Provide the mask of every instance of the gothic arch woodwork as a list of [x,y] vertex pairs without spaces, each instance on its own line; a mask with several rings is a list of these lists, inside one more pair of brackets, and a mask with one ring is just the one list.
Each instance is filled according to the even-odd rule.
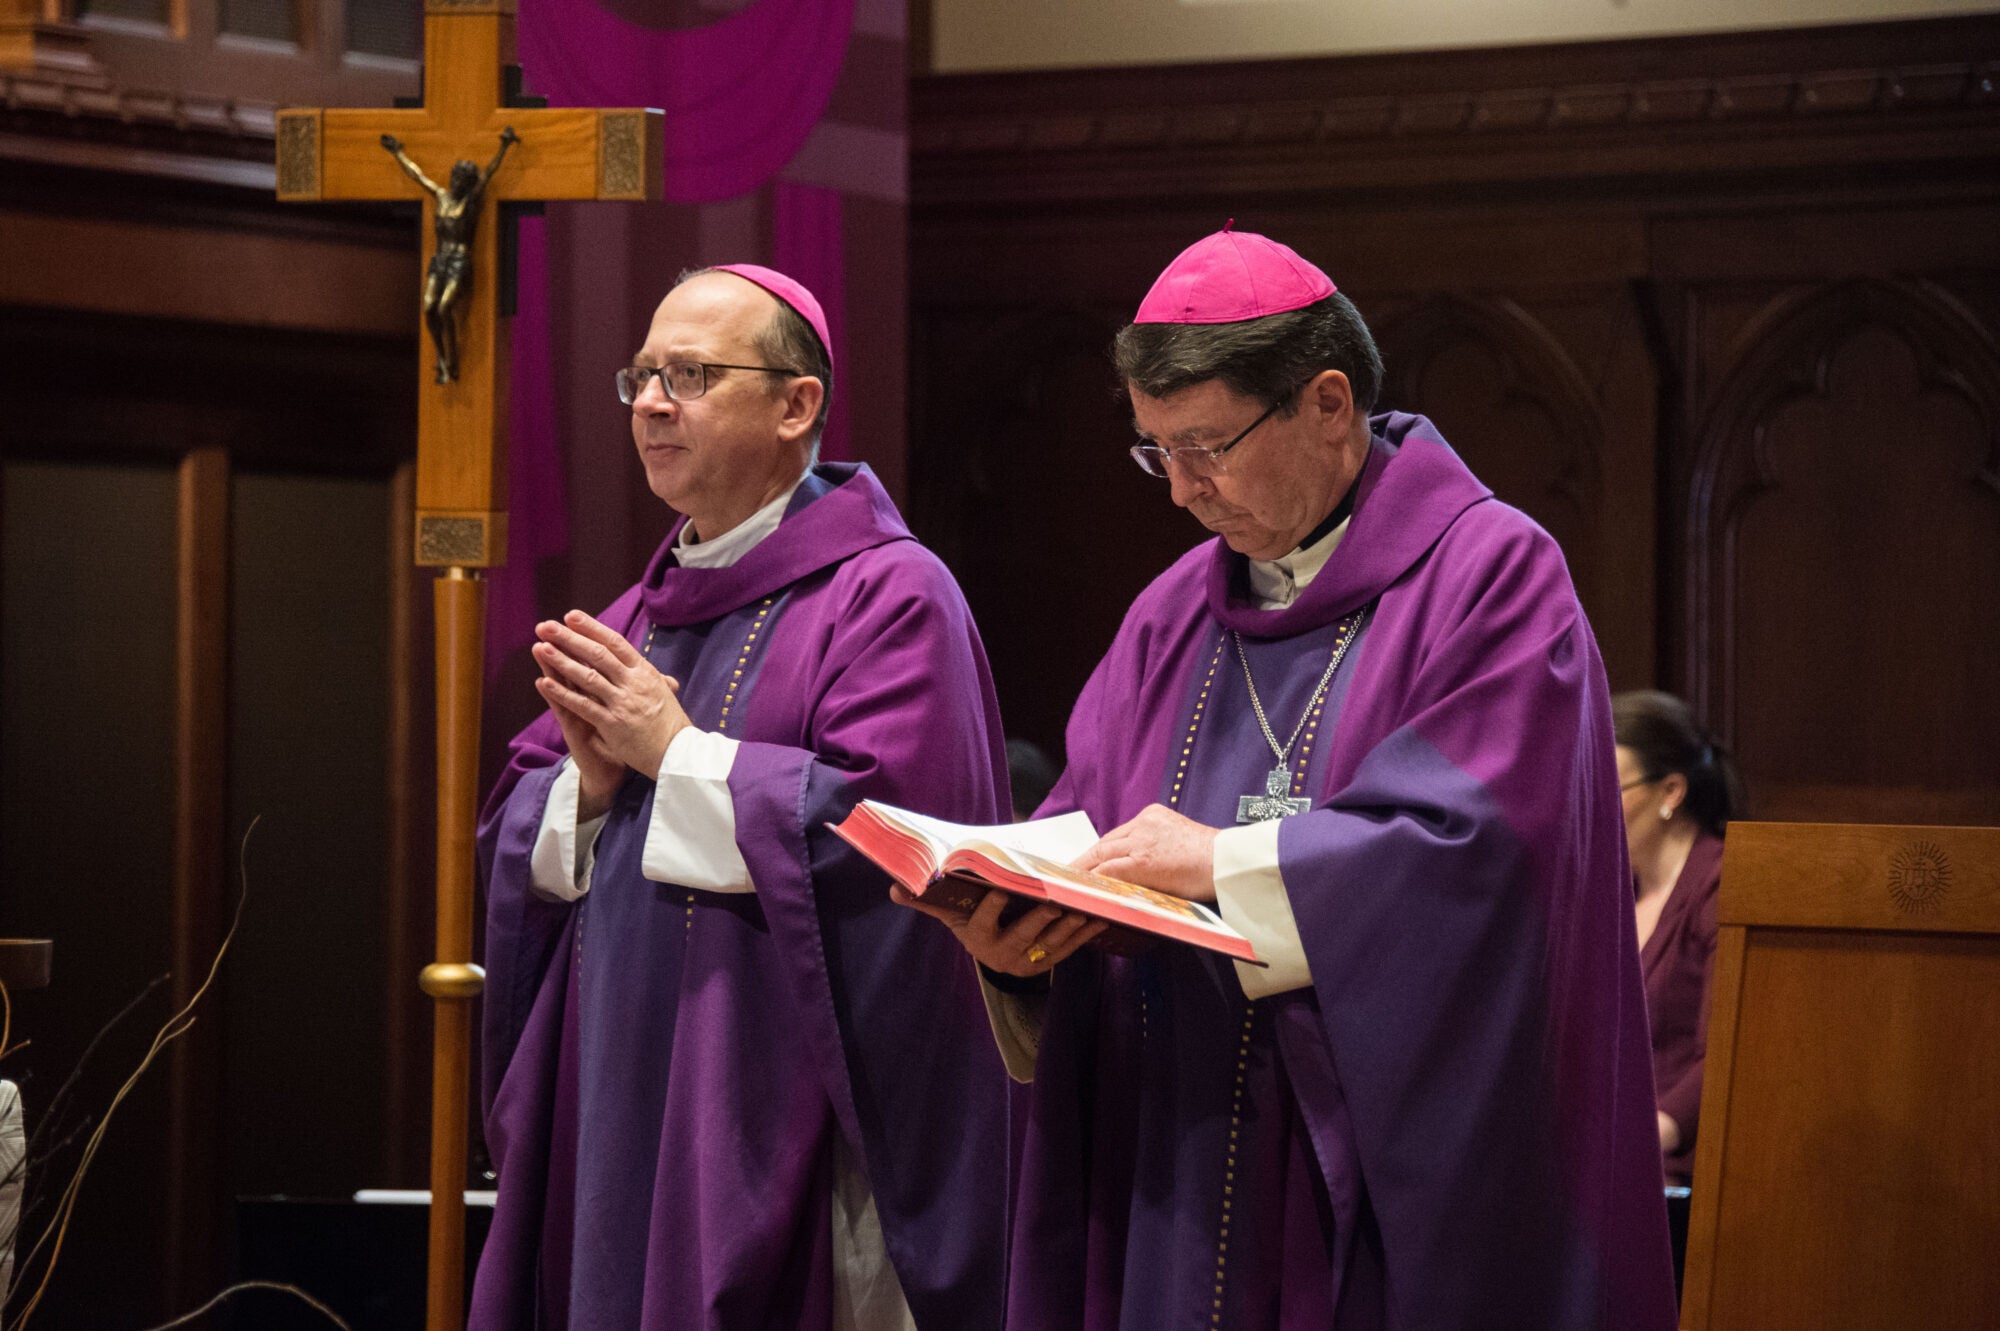
[[[1975,476],[1993,468],[1988,362],[2000,316],[2000,101],[1991,66],[2000,16],[1987,14],[1634,41],[1277,61],[923,76],[911,84],[912,389],[924,401],[912,450],[923,537],[944,542],[988,638],[1049,626],[1026,685],[1040,696],[1080,679],[1140,581],[1201,533],[1150,495],[1070,466],[1119,442],[1095,388],[1100,345],[1175,252],[1230,217],[1323,263],[1360,303],[1387,352],[1391,405],[1430,414],[1483,478],[1563,542],[1614,687],[1685,691],[1740,740],[1757,814],[2000,822],[2000,794],[1982,805],[1972,740],[2000,748],[1990,708],[1964,676],[2000,652],[2000,626],[1978,602],[1993,490]],[[1844,544],[1785,507],[1810,491],[1790,483],[1760,499],[1750,440],[1778,390],[1813,393],[1812,330],[1863,339],[1828,362],[1841,411],[1878,422],[1884,474],[1841,480],[1863,509]],[[980,321],[1018,321],[997,354],[1040,355],[1034,322],[1059,306],[1110,317],[1075,350],[1076,415],[1053,409],[1050,383],[1019,426],[1034,469],[982,450],[984,511],[955,471],[982,414],[1025,409],[958,377]],[[1076,563],[1054,564],[1004,527],[955,523],[954,513],[1052,526],[1049,507],[1006,492],[1009,477],[1029,497],[1094,498],[1099,515]],[[1725,538],[1771,604],[1750,616],[1714,605]],[[1096,588],[1059,623],[1015,590],[1039,577]],[[1840,367],[1874,358],[1895,371],[1875,390],[1846,391]],[[1001,706],[1013,724],[1028,704],[1002,677]],[[1908,464],[1918,453],[1959,467],[1953,480]],[[1840,594],[1858,607],[1825,610],[1815,598]],[[927,507],[931,486],[947,487],[953,504]]]
[[1602,413],[1582,371],[1546,327],[1519,305],[1505,298],[1438,296],[1387,324],[1380,335],[1387,373],[1383,405],[1429,416],[1474,472],[1501,499],[1525,511],[1554,536],[1564,550],[1579,586],[1590,584],[1597,565],[1597,528],[1601,494]]
[[[1780,298],[1740,333],[1694,446],[1685,522],[1689,541],[1687,668],[1693,702],[1741,753],[1761,817],[1927,817],[1989,821],[2000,816],[2000,787],[1990,757],[2000,745],[2000,699],[1991,686],[1991,648],[2000,636],[2000,439],[2000,348],[1992,330],[1947,292],[1929,283],[1855,279]],[[1894,807],[1879,807],[1873,793],[1894,789]]]

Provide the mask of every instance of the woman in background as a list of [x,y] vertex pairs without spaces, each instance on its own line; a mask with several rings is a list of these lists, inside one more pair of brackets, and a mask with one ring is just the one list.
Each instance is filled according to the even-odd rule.
[[1668,1182],[1689,1182],[1700,1105],[1708,1013],[1709,972],[1717,935],[1717,893],[1726,823],[1742,809],[1742,791],[1732,760],[1694,721],[1685,702],[1660,692],[1633,692],[1613,698],[1617,762],[1635,891],[1635,911],[1650,1025],[1661,1149]]

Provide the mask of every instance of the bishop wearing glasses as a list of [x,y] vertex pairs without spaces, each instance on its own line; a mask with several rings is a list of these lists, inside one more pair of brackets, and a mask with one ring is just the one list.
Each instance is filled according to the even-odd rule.
[[660,305],[634,364],[616,374],[649,488],[684,517],[632,589],[597,615],[576,611],[537,627],[544,717],[521,734],[484,815],[479,846],[488,899],[484,1093],[500,1198],[473,1294],[473,1328],[998,1328],[1003,1308],[1008,1080],[989,1036],[975,971],[945,932],[888,902],[880,874],[824,829],[866,796],[967,824],[1003,822],[1006,794],[1003,740],[983,649],[955,581],[912,536],[866,466],[813,463],[833,384],[829,331],[817,300],[795,280],[751,264],[686,274]]
[[1263,968],[1172,945],[1127,958],[1079,948],[1096,927],[1044,907],[1003,928],[994,893],[967,919],[937,913],[981,964],[996,1043],[1033,1096],[1014,1233],[1008,1325],[1025,1329],[1585,1327],[1664,1331],[1676,1321],[1645,1020],[1605,672],[1558,547],[1534,522],[1492,497],[1425,418],[1374,411],[1382,365],[1366,325],[1325,274],[1281,243],[1226,228],[1184,251],[1160,276],[1113,348],[1140,436],[1134,458],[1213,534],[1142,592],[1082,693],[1067,729],[1068,767],[1040,813],[1084,809],[1105,833],[1083,866],[1208,902],[1255,942]]

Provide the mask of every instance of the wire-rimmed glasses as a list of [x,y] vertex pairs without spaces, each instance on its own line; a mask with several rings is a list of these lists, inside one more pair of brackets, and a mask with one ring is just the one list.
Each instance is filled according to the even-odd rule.
[[1209,478],[1226,473],[1225,455],[1288,402],[1305,385],[1301,384],[1275,402],[1233,438],[1218,447],[1186,445],[1171,448],[1148,442],[1135,444],[1128,450],[1140,469],[1155,478],[1169,479],[1169,463],[1188,477]]

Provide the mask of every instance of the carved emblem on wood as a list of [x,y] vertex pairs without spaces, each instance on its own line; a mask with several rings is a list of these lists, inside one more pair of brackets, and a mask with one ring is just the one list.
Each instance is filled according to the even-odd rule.
[[438,517],[426,516],[419,519],[418,548],[419,563],[436,565],[481,563],[489,557],[486,524],[482,519],[470,517]]
[[1935,842],[1917,841],[1899,848],[1891,858],[1888,885],[1889,894],[1899,909],[1912,914],[1935,914],[1939,909],[1951,883],[1951,866],[1949,860]]
[[277,152],[277,192],[281,198],[316,199],[320,194],[319,117],[315,112],[285,112],[278,115]]
[[647,145],[647,118],[640,112],[604,114],[601,121],[600,174],[599,191],[607,198],[643,198],[645,187],[645,161]]

